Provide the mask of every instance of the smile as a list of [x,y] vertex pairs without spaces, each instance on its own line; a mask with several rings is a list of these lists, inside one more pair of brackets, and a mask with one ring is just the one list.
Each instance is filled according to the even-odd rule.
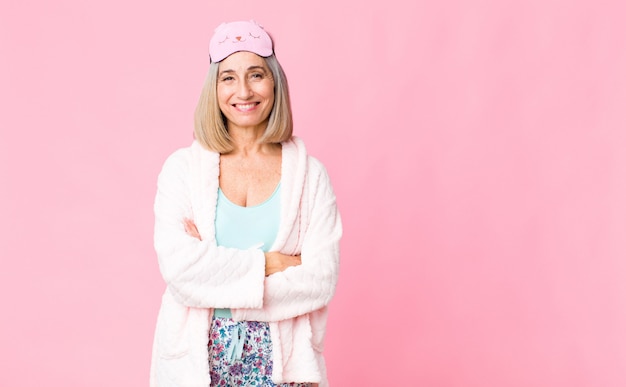
[[257,103],[249,103],[247,104],[234,104],[233,106],[237,109],[241,111],[248,111],[253,109],[259,104]]

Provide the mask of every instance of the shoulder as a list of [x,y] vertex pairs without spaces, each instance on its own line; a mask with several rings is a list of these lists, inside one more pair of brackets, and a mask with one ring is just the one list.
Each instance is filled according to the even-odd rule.
[[161,173],[179,172],[188,171],[193,163],[198,162],[203,162],[207,158],[212,158],[219,157],[219,155],[202,147],[196,140],[189,146],[180,148],[171,153],[166,159],[163,165]]
[[308,155],[304,141],[300,138],[296,136],[292,136],[292,138],[282,143],[283,149],[283,154],[293,158],[301,160],[306,161],[307,171],[309,173],[318,173],[326,174],[326,170],[323,164],[315,157],[309,154]]
[[159,183],[165,183],[175,181],[185,180],[192,171],[192,167],[198,154],[202,152],[207,152],[198,142],[194,141],[190,146],[180,148],[172,152],[166,159],[159,174],[158,179]]
[[321,178],[324,180],[328,180],[328,173],[323,163],[318,159],[308,153],[304,141],[300,138],[293,135],[291,139],[282,143],[283,149],[283,156],[289,160],[288,164],[296,165],[299,161],[304,168],[305,173],[309,181],[313,180],[317,181]]
[[328,175],[327,171],[325,167],[321,161],[315,157],[308,154],[307,158],[308,168],[310,173],[324,175]]
[[188,147],[180,148],[176,150],[169,155],[164,162],[159,176],[160,178],[186,169],[190,163],[191,157],[191,146]]

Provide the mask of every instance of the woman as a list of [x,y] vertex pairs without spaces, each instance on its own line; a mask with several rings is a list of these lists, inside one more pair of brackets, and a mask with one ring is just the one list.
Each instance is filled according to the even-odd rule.
[[328,386],[322,353],[328,304],[334,293],[338,272],[341,223],[329,178],[321,162],[307,155],[302,141],[292,136],[292,122],[286,78],[273,53],[272,39],[256,22],[233,22],[219,25],[210,43],[211,66],[196,110],[195,140],[190,147],[178,150],[167,159],[159,176],[155,208],[155,243],[160,269],[167,285],[157,323],[151,372],[151,386]]

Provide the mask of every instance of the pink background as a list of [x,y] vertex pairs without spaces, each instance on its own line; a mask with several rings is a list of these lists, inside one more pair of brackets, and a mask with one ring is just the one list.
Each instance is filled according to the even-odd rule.
[[0,386],[147,386],[152,336],[163,285],[152,246],[153,205],[156,177],[167,154],[191,142],[193,112],[208,65],[207,44],[213,28],[222,21],[255,18],[275,36],[277,55],[290,77],[297,133],[326,165],[334,183],[345,224],[340,282],[329,322],[326,352],[332,386],[575,386],[624,387],[626,383],[626,32],[623,1],[498,0],[285,1],[132,1],[3,1],[0,7],[0,346]]

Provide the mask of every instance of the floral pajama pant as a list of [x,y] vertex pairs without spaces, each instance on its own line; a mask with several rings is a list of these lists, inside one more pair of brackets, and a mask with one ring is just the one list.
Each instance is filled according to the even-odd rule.
[[211,386],[247,386],[270,387],[308,387],[309,383],[288,383],[277,386],[271,381],[272,367],[272,346],[269,327],[267,323],[250,321],[236,322],[229,318],[215,317],[213,319],[208,345],[211,382]]

